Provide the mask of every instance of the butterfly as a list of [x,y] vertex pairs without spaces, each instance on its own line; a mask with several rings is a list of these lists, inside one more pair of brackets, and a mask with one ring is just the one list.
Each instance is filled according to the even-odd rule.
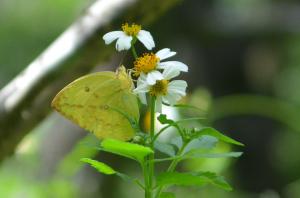
[[139,110],[137,97],[132,93],[133,85],[132,79],[127,73],[125,67],[121,65],[116,72],[107,71],[90,74],[77,79],[62,89],[54,98],[51,105],[55,110],[81,127],[91,132],[100,139],[111,138],[125,141],[131,139],[135,133],[135,128],[133,127],[133,123],[138,123],[139,117]]

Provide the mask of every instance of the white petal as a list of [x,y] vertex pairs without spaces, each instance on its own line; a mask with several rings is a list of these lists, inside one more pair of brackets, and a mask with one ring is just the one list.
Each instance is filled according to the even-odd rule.
[[139,82],[142,83],[142,82],[145,83],[147,79],[147,75],[143,73],[141,73],[139,78],[138,79],[138,84]]
[[178,98],[178,95],[171,93],[173,94],[169,93],[165,96],[164,95],[164,99],[167,100],[170,105],[172,105],[176,104],[176,102],[180,99],[180,95]]
[[171,51],[169,48],[165,48],[161,50],[159,50],[156,54],[156,56],[160,58],[160,60],[163,60],[173,56],[176,55],[176,52]]
[[176,89],[185,90],[187,87],[187,82],[183,80],[174,80],[172,81],[168,84],[168,88],[172,89]]
[[181,80],[175,80],[177,81],[173,81],[169,83],[168,88],[168,93],[172,94],[176,94],[181,96],[185,96],[186,94],[187,83],[185,81]]
[[161,68],[172,67],[174,69],[176,69],[183,72],[187,72],[188,70],[188,66],[185,64],[181,62],[177,61],[168,61],[164,62],[160,62],[159,65]]
[[140,30],[137,36],[138,40],[140,40],[148,50],[150,50],[155,47],[155,44],[153,38],[150,33],[150,32],[144,30]]
[[154,70],[156,71],[151,71],[151,72],[147,74],[147,82],[149,85],[153,85],[155,84],[157,80],[161,80],[163,79],[163,75],[158,71]]
[[162,97],[158,96],[156,99],[156,102],[155,111],[161,113],[162,111]]
[[140,99],[140,100],[143,104],[147,105],[146,93],[139,93],[138,95]]
[[143,73],[141,73],[137,81],[137,86],[138,86],[142,84],[147,84],[147,80],[146,82],[147,76]]
[[131,45],[131,43],[132,37],[127,35],[123,35],[121,36],[120,36],[116,43],[116,49],[119,51],[126,50],[130,49]]
[[140,76],[138,79],[137,83],[137,87],[132,91],[135,93],[144,93],[149,91],[150,87],[150,84],[149,86],[144,78],[144,76]]
[[124,35],[125,33],[121,31],[111,31],[113,32],[109,32],[104,35],[103,38],[105,42],[105,44],[109,44],[111,43],[118,38]]
[[173,94],[174,94],[178,95],[182,97],[186,95],[186,94],[185,90],[177,89],[168,89],[168,93]]
[[162,76],[163,74],[164,79],[170,80],[171,79],[179,75],[180,73],[180,71],[170,66],[166,67],[165,67]]
[[169,102],[165,96],[162,96],[162,101],[165,103],[169,104]]
[[146,84],[143,84],[139,85],[132,91],[137,94],[138,93],[144,93],[149,91],[149,86]]

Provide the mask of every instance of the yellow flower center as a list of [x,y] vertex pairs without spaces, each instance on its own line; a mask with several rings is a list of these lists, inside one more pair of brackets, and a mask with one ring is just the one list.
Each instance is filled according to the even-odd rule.
[[134,24],[128,25],[130,24],[126,23],[122,25],[122,29],[124,33],[125,33],[129,36],[136,36],[139,32],[141,29],[141,25],[137,25],[133,23]]
[[157,80],[156,83],[157,84],[155,84],[151,87],[149,92],[151,96],[167,95],[165,94],[167,94],[167,90],[169,81],[164,79],[165,80]]
[[143,56],[140,57],[135,60],[134,65],[134,74],[135,76],[139,76],[142,72],[147,74],[148,73],[153,70],[155,70],[158,62],[159,62],[159,58],[153,53],[144,53]]

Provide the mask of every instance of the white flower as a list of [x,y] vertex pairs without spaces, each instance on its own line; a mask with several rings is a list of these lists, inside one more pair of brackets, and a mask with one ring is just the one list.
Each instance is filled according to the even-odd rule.
[[150,85],[147,81],[146,75],[145,74],[141,74],[137,82],[137,87],[133,90],[135,94],[137,94],[143,104],[147,104],[146,95],[148,93],[151,95],[156,97],[156,110],[157,112],[161,112],[162,104],[162,102],[169,103],[167,104],[174,105],[178,101],[184,96],[186,95],[186,91],[187,85],[186,81],[182,80],[178,80],[168,81],[175,76],[170,71],[169,72],[170,68],[166,68],[162,74],[163,78],[164,79],[158,80],[156,81],[154,85]]
[[109,44],[113,42],[113,41],[117,39],[116,46],[117,51],[127,50],[131,48],[131,43],[134,38],[136,38],[141,42],[142,42],[147,49],[150,50],[155,47],[155,43],[149,31],[141,30],[141,26],[136,24],[128,25],[128,23],[126,23],[122,25],[122,30],[124,31],[113,31],[105,34],[103,37],[105,44]]
[[134,66],[135,75],[138,76],[142,74],[146,74],[146,80],[148,84],[153,85],[155,84],[157,80],[162,80],[163,78],[162,73],[156,70],[158,69],[166,70],[169,72],[168,76],[172,76],[170,78],[177,76],[182,72],[187,72],[189,67],[185,64],[181,62],[177,61],[170,61],[160,62],[177,54],[176,53],[176,52],[171,51],[168,47],[163,49],[158,51],[156,54],[152,53],[146,53],[135,61]]

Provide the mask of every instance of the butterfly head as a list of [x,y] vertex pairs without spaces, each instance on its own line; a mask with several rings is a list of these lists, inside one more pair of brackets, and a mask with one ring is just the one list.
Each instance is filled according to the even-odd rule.
[[119,80],[121,80],[122,84],[122,88],[125,89],[131,89],[129,90],[133,89],[133,83],[132,79],[130,75],[129,76],[126,69],[123,65],[119,67],[116,72],[116,75]]

